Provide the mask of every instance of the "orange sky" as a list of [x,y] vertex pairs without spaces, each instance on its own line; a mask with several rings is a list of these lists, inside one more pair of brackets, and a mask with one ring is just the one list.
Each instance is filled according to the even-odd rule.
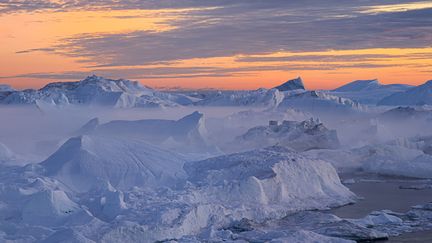
[[[357,50],[335,50],[293,53],[285,51],[254,55],[247,54],[222,57],[199,58],[179,60],[173,63],[115,67],[123,69],[148,68],[165,68],[212,67],[222,69],[237,69],[226,76],[213,76],[206,72],[197,71],[194,78],[187,74],[177,74],[178,78],[170,75],[154,78],[149,77],[141,78],[137,75],[122,78],[136,79],[149,86],[158,87],[207,88],[236,89],[255,89],[261,87],[271,87],[301,75],[308,89],[331,89],[353,80],[378,78],[382,83],[401,83],[417,85],[431,79],[432,48],[373,48]],[[7,83],[17,88],[38,88],[49,82],[56,81],[71,81],[67,79],[37,78],[27,75],[35,73],[55,74],[69,72],[78,72],[83,74],[81,79],[97,70],[103,74],[114,67],[92,67],[93,63],[85,62],[85,57],[69,56],[54,50],[22,52],[26,50],[45,48],[60,44],[64,38],[85,34],[100,34],[142,31],[163,32],[175,29],[176,25],[170,25],[170,21],[178,20],[184,17],[183,12],[193,9],[178,9],[176,10],[128,10],[55,12],[51,11],[11,13],[0,15],[0,78],[0,83]],[[263,61],[245,62],[241,58],[270,58],[276,59]],[[383,57],[361,59],[362,55],[388,55]],[[300,56],[317,56],[316,60],[301,60]],[[345,60],[346,56],[359,56],[358,60]],[[300,60],[283,61],[283,58],[294,57]],[[319,57],[334,56],[331,61]],[[121,78],[116,75],[108,75],[107,78]],[[379,8],[375,11],[385,11]],[[134,16],[129,18],[123,16]]]

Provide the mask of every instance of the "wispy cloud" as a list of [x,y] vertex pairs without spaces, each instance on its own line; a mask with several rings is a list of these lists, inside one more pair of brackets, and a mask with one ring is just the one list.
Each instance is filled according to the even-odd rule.
[[338,64],[324,63],[322,64],[310,64],[270,65],[264,65],[245,67],[238,67],[230,68],[194,66],[186,67],[165,67],[131,68],[96,69],[85,71],[61,72],[29,73],[11,76],[0,77],[0,79],[21,78],[30,78],[62,80],[78,80],[86,76],[93,75],[93,74],[112,78],[122,78],[127,77],[130,79],[169,79],[188,78],[211,77],[223,77],[248,76],[257,72],[268,71],[278,71],[282,70],[286,71],[323,70],[335,70],[349,68],[372,68],[389,67],[389,64],[374,64],[366,63],[344,64]]
[[361,13],[371,14],[375,14],[393,12],[401,12],[413,10],[418,10],[423,9],[432,8],[432,2],[430,1],[412,1],[412,2],[397,4],[390,4],[382,5],[370,6],[362,8],[358,11]]
[[276,56],[246,56],[238,57],[236,60],[240,62],[260,62],[258,63],[267,62],[365,62],[386,60],[390,58],[396,58],[405,57],[402,55],[378,54],[356,54],[330,55],[326,54],[318,55],[303,54],[303,55]]
[[160,33],[145,31],[137,31],[128,33],[116,34],[81,35],[64,39],[62,44],[55,47],[65,55],[77,57],[83,57],[89,62],[112,66],[141,65],[157,62],[173,61],[196,58],[221,57],[226,56],[260,54],[281,51],[299,52],[304,51],[313,51],[376,48],[395,48],[426,47],[431,45],[432,35],[432,9],[423,9],[411,11],[352,17],[348,18],[319,20],[297,23],[293,20],[296,16],[277,14],[269,15],[247,14],[236,16],[229,15],[230,20],[225,20],[226,14],[220,13],[219,20],[212,21],[213,15],[208,22],[203,21],[197,25],[193,22],[181,22],[182,26],[173,30]]
[[32,48],[34,49],[30,49],[14,52],[17,54],[23,54],[35,52],[55,52],[55,48]]

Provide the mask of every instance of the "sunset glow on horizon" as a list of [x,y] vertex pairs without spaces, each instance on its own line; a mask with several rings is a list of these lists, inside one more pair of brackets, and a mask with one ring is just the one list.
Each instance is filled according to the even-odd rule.
[[60,1],[34,1],[0,2],[0,83],[5,83],[19,89],[38,88],[52,81],[77,81],[93,74],[110,78],[121,78],[137,80],[146,85],[157,88],[172,88],[199,89],[206,88],[229,89],[254,89],[262,87],[269,88],[298,76],[302,77],[308,89],[332,89],[354,80],[363,79],[379,79],[383,84],[398,83],[419,85],[432,78],[432,3],[424,1],[385,1],[380,4],[375,1],[365,1],[360,4],[336,1],[326,4],[316,1],[304,4],[281,1],[240,1],[230,4],[225,1],[175,1],[165,0],[157,3],[150,1],[114,1],[100,2],[96,5],[85,1],[78,1],[73,5]]

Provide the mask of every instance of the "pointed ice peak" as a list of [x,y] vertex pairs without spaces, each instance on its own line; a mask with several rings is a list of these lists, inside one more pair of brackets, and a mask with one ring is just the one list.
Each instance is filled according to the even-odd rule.
[[[207,133],[207,131],[205,125],[204,114],[197,111],[195,111],[195,112],[180,119],[176,122],[175,131],[173,131],[173,135],[174,134],[181,137],[191,133],[196,132],[198,133],[199,140],[204,139],[205,141],[205,137]],[[176,139],[176,136],[173,137]]]
[[290,80],[286,82],[279,86],[278,86],[274,88],[280,91],[285,91],[296,90],[300,89],[305,90],[303,82],[301,78],[302,77],[297,77],[297,78]]
[[204,114],[197,111],[194,112],[178,120],[177,122],[182,123],[196,123],[203,118]]

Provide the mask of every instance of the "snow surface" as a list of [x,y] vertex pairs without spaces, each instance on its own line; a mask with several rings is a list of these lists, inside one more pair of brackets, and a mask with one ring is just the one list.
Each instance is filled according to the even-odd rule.
[[116,188],[123,189],[128,189],[134,186],[154,186],[174,185],[185,176],[181,168],[184,162],[179,155],[161,149],[151,145],[142,140],[122,139],[111,139],[106,137],[90,136],[81,136],[70,139],[52,155],[46,160],[41,163],[44,169],[44,175],[55,178],[74,190],[81,192],[87,191],[96,186],[101,182],[108,182]]

